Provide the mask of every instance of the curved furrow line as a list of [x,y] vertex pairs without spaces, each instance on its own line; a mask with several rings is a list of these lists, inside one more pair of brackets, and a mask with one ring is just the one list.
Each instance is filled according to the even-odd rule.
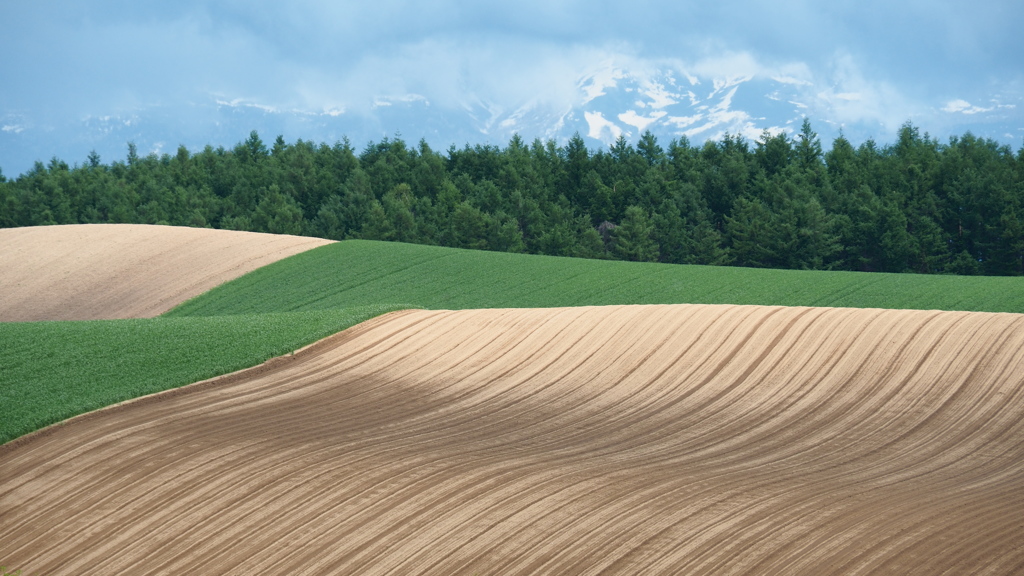
[[[243,387],[233,386],[234,394],[223,399],[222,394],[191,395],[187,394],[175,395],[173,402],[160,402],[150,406],[133,419],[131,412],[118,419],[108,419],[106,427],[99,423],[88,428],[88,435],[83,435],[80,442],[67,446],[64,450],[48,456],[36,472],[41,473],[68,465],[71,459],[79,457],[87,458],[94,457],[89,451],[97,445],[104,447],[111,442],[131,436],[133,432],[140,431],[180,420],[183,413],[216,412],[222,404],[243,401],[246,395],[280,387],[271,376],[265,386],[255,389],[247,381]],[[30,461],[37,451],[47,448],[47,439],[44,437],[18,451],[19,458],[12,458],[11,464],[16,465],[21,461]],[[1,481],[0,498],[4,496],[7,490],[18,488],[20,482],[0,476]],[[36,479],[32,475],[21,475],[20,483]],[[382,340],[370,343],[371,347],[379,345]],[[79,420],[73,420],[68,426],[76,425]],[[173,393],[158,395],[165,398]],[[147,403],[148,398],[137,403]],[[384,337],[394,337],[393,333]],[[416,323],[425,321],[419,318]],[[352,331],[360,330],[356,326]]]
[[399,315],[249,377],[99,414],[0,455],[0,560],[37,571],[71,573],[99,565],[124,573],[157,574],[189,569],[222,574],[301,571],[313,573],[799,573],[889,571],[1011,570],[1021,562],[1024,478],[1024,318],[1012,315],[902,311],[686,306],[543,310],[420,311]]
[[[733,448],[727,452],[719,449],[716,454],[719,458],[727,456],[753,467],[757,459],[755,452],[764,453],[766,445],[781,447],[788,451],[784,454],[777,450],[771,452],[771,462],[777,468],[789,459],[803,456],[806,452],[818,447],[806,441],[807,447],[796,441],[812,433],[825,437],[831,436],[834,427],[841,428],[836,417],[838,410],[830,409],[834,395],[822,394],[815,400],[812,395],[828,384],[826,377],[836,371],[836,366],[850,354],[856,352],[853,339],[844,343],[838,342],[828,348],[829,354],[823,359],[816,359],[817,349],[808,357],[794,355],[797,362],[803,361],[811,372],[801,377],[798,373],[790,378],[797,384],[792,387],[778,386],[768,392],[766,397],[745,402],[741,412],[726,403],[721,409],[731,411],[730,418],[723,418],[721,424],[705,423],[702,428],[710,438],[727,437]],[[764,380],[769,382],[780,377],[771,373],[765,375]],[[722,446],[720,441],[715,443],[716,449]],[[757,389],[751,387],[750,395]],[[841,387],[845,383],[836,383]]]
[[[590,365],[604,366],[591,360],[607,347],[607,340],[596,341],[589,351],[584,343],[569,350],[560,351],[554,359],[543,364],[541,369],[517,374],[515,378],[499,381],[508,371],[495,378],[481,379],[477,386],[451,398],[452,407],[462,411],[472,410],[478,405],[486,409],[474,418],[482,423],[482,428],[501,428],[510,420],[524,420],[541,411],[554,412],[548,419],[566,419],[579,406],[588,407],[592,402],[592,395],[599,395],[604,389],[596,387],[589,393],[585,388],[595,374],[580,373]],[[530,381],[541,379],[548,384],[542,387],[533,387],[527,395],[522,393]],[[532,426],[542,425],[545,418],[530,420]],[[613,362],[621,358],[625,354],[615,354],[610,357]],[[613,333],[616,337],[625,335],[618,330]],[[477,433],[476,429],[469,429],[464,433]],[[644,362],[645,357],[631,362]],[[497,418],[496,414],[509,414]],[[572,358],[565,358],[572,351]],[[463,419],[467,425],[472,421]]]
[[[428,430],[430,430],[433,425],[430,424],[430,422],[427,422],[425,428]],[[444,418],[448,418],[447,416]]]
[[[880,563],[886,559],[886,553],[897,547],[894,543],[906,538],[906,534],[921,534],[913,543],[930,543],[934,548],[933,553],[940,553],[953,547],[958,555],[964,554],[963,542],[955,536],[965,536],[969,534],[963,529],[965,521],[970,521],[959,514],[957,509],[966,499],[962,496],[954,501],[932,503],[926,508],[911,511],[911,521],[903,531],[895,531],[885,536],[876,536],[861,546],[847,551],[842,562],[837,564],[837,568],[843,572],[863,571],[868,565]],[[984,513],[989,520],[999,520],[999,516],[1006,512],[1005,499],[1000,507],[996,502],[988,511],[984,504],[974,509],[980,513]],[[984,525],[975,523],[971,535],[981,542],[990,542],[990,535],[984,531],[977,531]],[[913,569],[922,574],[935,574],[936,570],[930,570],[921,564],[922,560],[918,558],[918,565]],[[956,571],[950,563],[938,571]],[[1010,514],[1019,519],[1020,505]],[[878,523],[864,524],[867,529],[879,527]],[[1015,487],[1019,493],[1020,483],[1015,481]]]
[[[565,440],[565,437],[564,437],[560,440],[563,441]],[[531,424],[535,424],[538,422],[531,422]],[[559,428],[559,433],[561,433],[561,431]],[[489,383],[488,381],[487,383]]]
[[[382,509],[392,513],[392,522],[398,521],[405,523],[408,518],[412,518],[417,509],[409,505],[419,505],[414,498],[416,485],[420,483],[431,485],[442,484],[437,478],[456,479],[463,483],[467,481],[459,470],[442,470],[426,478],[418,479],[412,484],[403,484],[401,492],[411,497],[400,499],[391,498],[386,503],[374,502],[374,508],[360,512],[355,519],[355,526],[351,520],[341,535],[323,534],[318,540],[329,540],[322,547],[326,549],[336,546],[332,539],[351,543],[351,539],[355,533],[364,534],[370,531],[366,528],[379,520],[379,516]],[[465,486],[453,491],[461,497],[464,494],[477,495],[480,490],[492,491],[497,490],[502,492],[506,498],[511,494],[522,491],[508,481],[501,481],[503,476],[513,474],[520,479],[519,484],[523,484],[521,471],[504,469],[499,475],[485,468],[480,472],[488,476],[484,478],[470,478]],[[438,495],[431,491],[424,491],[428,494],[435,494],[428,497],[430,503],[442,502],[446,498],[450,498],[452,494],[444,493]],[[542,483],[540,479],[534,478],[534,483],[524,484],[523,489],[537,490],[533,485]],[[394,533],[393,526],[389,525],[378,529],[376,533]],[[471,505],[478,506],[485,505],[477,498],[467,498]],[[395,515],[393,511],[404,505],[411,509]],[[373,543],[364,540],[360,550]],[[543,474],[550,475],[556,472],[540,469]],[[470,471],[480,467],[467,467]],[[469,509],[461,511],[464,515]],[[484,485],[473,488],[481,483]]]
[[641,416],[642,418],[642,415]]
[[[920,574],[937,573],[943,571],[966,573],[1020,574],[1020,563],[1024,562],[1024,546],[1014,532],[1020,530],[1022,512],[1019,505],[1015,508],[1007,505],[1018,503],[1021,488],[1019,484],[1000,501],[993,502],[989,496],[975,507],[986,520],[982,522],[974,521],[963,521],[956,509],[950,508],[947,517],[935,518],[941,527],[933,530],[933,538],[948,543],[956,543],[965,539],[974,545],[965,549],[960,546],[943,546],[937,550],[925,551],[930,543],[926,538],[916,543],[907,552],[920,566],[918,570]],[[995,569],[989,567],[993,564],[1017,564],[1017,568]],[[884,570],[891,561],[879,565],[879,570]]]
[[[779,519],[785,516],[785,511],[781,510],[775,515],[767,515],[762,518],[762,524],[766,527],[761,533],[778,535],[787,522],[771,522],[774,516]],[[753,525],[745,524],[744,538],[730,537],[729,541],[734,542],[733,548],[744,548],[743,540],[754,542],[759,540],[758,534]],[[808,536],[822,529],[822,522],[820,521],[810,527],[808,534],[802,534],[790,538],[790,543],[806,542]],[[813,499],[801,503],[798,507],[803,507],[808,515],[824,509],[819,501]],[[884,522],[875,517],[872,522],[864,522],[865,525],[878,529],[878,527],[883,526],[890,530],[892,518],[886,518]],[[896,501],[885,503],[881,506],[875,506],[875,509],[887,511],[900,510],[899,501],[900,497],[896,497]],[[849,521],[851,516],[857,516],[845,511],[839,518],[845,522]],[[767,573],[767,571],[760,568],[753,568],[750,573]],[[911,509],[903,506],[901,513]],[[836,534],[837,530],[831,530],[829,534]],[[823,491],[822,496],[828,496]],[[792,506],[795,510],[798,506]],[[815,546],[816,549],[823,546]]]
[[[929,432],[918,434],[920,438],[911,444],[907,444],[901,451],[893,454],[891,460],[904,464],[911,454],[922,463],[916,466],[906,466],[900,475],[892,478],[892,483],[908,481],[925,474],[934,474],[940,471],[954,468],[975,460],[972,456],[976,451],[992,443],[991,434],[1004,435],[1020,423],[1012,421],[1000,422],[999,414],[1007,407],[988,403],[988,410],[983,405],[984,396],[996,396],[994,391],[981,389],[982,395],[974,394],[977,398],[965,404],[961,413],[941,426],[936,426]],[[927,420],[937,419],[941,410],[949,407],[952,400],[948,399],[939,408],[928,415]],[[987,471],[981,466],[972,466],[964,471],[979,476]],[[989,424],[984,429],[974,425],[979,418]],[[955,392],[965,396],[967,385],[961,385]],[[1003,369],[1001,374],[1010,379],[1013,373]],[[966,482],[969,478],[960,478],[960,482]],[[1001,470],[1005,468],[1005,464],[998,464]],[[1020,369],[1021,365],[1019,361],[1014,364]],[[923,467],[926,462],[929,468]]]
[[[864,458],[890,452],[886,457],[878,459],[872,466],[882,470],[895,469],[889,465],[899,461],[899,467],[908,474],[913,474],[917,463],[932,460],[932,455],[947,451],[950,444],[960,443],[957,439],[951,437],[950,429],[939,429],[930,436],[926,435],[913,441],[907,440],[917,431],[922,429],[923,424],[933,419],[938,411],[948,406],[950,396],[954,396],[965,388],[962,380],[959,385],[952,386],[952,393],[943,399],[937,399],[942,403],[936,408],[918,410],[919,418],[917,423],[903,430],[886,434],[886,442],[874,445],[872,451],[864,455]],[[884,434],[888,428],[897,426],[888,422],[879,428],[878,434]],[[930,355],[938,351],[938,343],[934,343],[928,353]],[[899,383],[901,387],[909,383],[909,378]],[[861,465],[862,474],[870,470]],[[948,363],[942,363],[941,366],[948,368]],[[953,353],[944,355],[952,358]],[[916,403],[916,399],[912,399],[912,405]],[[904,413],[910,411],[904,408]]]
[[[362,400],[371,406],[379,406],[382,402],[386,402],[390,409],[409,403],[407,392],[403,388],[398,388],[394,385],[401,380],[405,370],[416,370],[418,366],[425,372],[432,369],[431,364],[436,363],[436,358],[431,355],[424,355],[412,361],[411,357],[403,356],[399,359],[407,364],[403,369],[403,374],[395,375],[390,369],[400,361],[392,361],[384,365],[378,363],[366,370],[365,374],[386,372],[390,375],[388,379],[380,379],[377,386],[360,390],[357,396],[346,398],[331,398],[337,394],[330,386],[321,389],[319,393],[303,393],[303,400],[313,403],[317,406],[325,406],[329,409],[329,405],[323,404],[321,400],[353,407],[358,397],[366,397]],[[311,382],[315,384],[325,383],[329,384],[333,376],[333,371],[325,371],[325,376]],[[419,394],[411,403],[418,405],[418,410],[422,410],[422,394]],[[421,342],[419,348],[427,348],[432,340],[436,344],[439,339],[424,339],[428,344]],[[359,371],[352,370],[355,376],[361,375]],[[381,393],[391,396],[386,398],[376,394]]]
[[[98,518],[89,526],[75,526],[66,542],[67,547],[76,551],[95,548],[96,541],[102,541],[107,549],[124,550],[136,539],[132,536],[154,532],[176,511],[183,508],[188,511],[209,500],[204,498],[212,494],[229,492],[230,487],[244,486],[244,478],[237,476],[241,472],[259,473],[259,469],[251,466],[247,470],[242,455],[237,458],[222,460],[215,466],[201,465],[213,461],[214,455],[208,456],[208,460],[196,466],[185,474],[174,474],[150,475],[156,485],[152,490],[136,495],[130,500],[110,503],[110,499],[99,503],[91,503],[88,508],[75,507],[80,515],[94,508],[132,509],[132,531],[123,531],[113,538],[104,533],[107,518]],[[110,484],[95,484],[81,489],[84,494],[94,490],[131,486],[131,481],[121,481]],[[88,561],[85,553],[71,555],[80,563]],[[252,450],[238,449],[238,453],[253,454]],[[198,478],[208,480],[199,488]],[[164,489],[165,483],[170,483],[173,489]],[[225,487],[224,480],[234,482]],[[173,470],[172,466],[166,466],[166,470]],[[52,520],[48,523],[64,524]],[[123,543],[117,549],[118,542]]]
[[[100,478],[96,484],[102,485],[106,484],[114,478],[119,477],[124,470],[115,469],[110,471],[106,478]],[[174,462],[170,462],[167,466],[172,466],[178,463]],[[161,455],[157,454],[153,457],[159,458]],[[91,486],[86,488],[91,490]],[[135,463],[138,464],[137,460]]]
[[[839,431],[843,432],[839,437],[853,438],[830,453],[821,454],[820,458],[826,458],[836,454],[842,454],[843,461],[829,463],[833,467],[849,461],[852,457],[850,451],[878,433],[879,424],[871,417],[881,413],[884,417],[885,411],[881,409],[890,404],[899,390],[890,390],[883,386],[868,387],[858,396],[853,396],[850,402],[839,402],[832,399],[831,403],[843,405],[844,409],[840,414],[843,418],[836,418],[834,413],[830,415],[831,422],[822,426],[816,435],[822,438],[831,438]],[[896,349],[892,363],[896,363],[903,354],[908,343],[914,340],[923,325],[917,328],[904,344]],[[850,383],[856,383],[863,375],[862,369],[869,364],[863,361],[854,374],[841,385],[845,388]],[[887,368],[885,372],[868,381],[891,381],[897,373]],[[881,427],[892,425],[895,419],[886,418]],[[804,463],[810,464],[813,460]]]

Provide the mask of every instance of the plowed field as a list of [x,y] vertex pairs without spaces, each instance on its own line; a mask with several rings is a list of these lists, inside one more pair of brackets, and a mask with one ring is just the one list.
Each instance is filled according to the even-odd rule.
[[253,370],[90,414],[0,448],[0,562],[34,575],[93,574],[859,574],[1020,573],[1024,568],[1024,315],[957,312],[677,305],[586,308],[400,312],[364,323],[296,355]]
[[181,227],[115,224],[96,224],[0,229],[0,321],[85,320],[154,317],[220,284],[278,260],[332,242],[315,238]]

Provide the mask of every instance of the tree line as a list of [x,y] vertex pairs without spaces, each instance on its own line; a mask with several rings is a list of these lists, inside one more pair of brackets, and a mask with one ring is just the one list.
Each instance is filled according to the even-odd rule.
[[1009,147],[968,133],[941,143],[908,122],[900,129],[896,142],[882,147],[870,140],[856,147],[840,135],[826,153],[807,119],[797,135],[763,133],[754,143],[733,134],[695,146],[683,137],[663,146],[647,131],[635,145],[620,137],[608,150],[589,150],[578,133],[563,146],[537,139],[529,143],[515,135],[506,146],[479,145],[435,151],[424,141],[413,147],[397,136],[370,143],[359,153],[347,140],[331,145],[300,140],[288,145],[280,135],[268,149],[256,131],[231,149],[207,147],[196,154],[181,146],[175,154],[141,156],[130,142],[126,159],[105,164],[94,151],[82,165],[71,166],[56,158],[8,181],[0,173],[0,227],[84,223],[149,223],[302,235],[334,239],[361,238],[489,250],[619,260],[803,269],[1002,275],[1024,275],[1024,148],[1015,155]]

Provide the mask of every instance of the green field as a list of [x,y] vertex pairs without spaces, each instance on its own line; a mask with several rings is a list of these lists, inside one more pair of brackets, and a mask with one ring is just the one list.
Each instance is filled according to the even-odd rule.
[[617,262],[464,250],[394,243],[351,240],[317,248],[259,269],[181,305],[166,315],[172,317],[313,310],[386,303],[433,309],[675,303],[702,303],[958,310],[1024,313],[1024,277],[981,277],[782,270]]
[[200,318],[164,318],[129,320],[0,323],[0,406],[4,407],[0,421],[0,444],[24,434],[75,415],[135,397],[173,388],[258,364],[270,358],[286,354],[309,343],[393,309],[380,305],[352,309]]
[[442,309],[669,303],[711,303],[902,308],[1024,312],[1024,278],[968,277],[773,270],[612,262],[474,251],[369,241],[347,241],[329,245],[278,262],[207,292],[157,319],[77,322],[0,323],[0,443],[74,415],[137,396],[171,388],[251,366],[388,311],[412,307]]

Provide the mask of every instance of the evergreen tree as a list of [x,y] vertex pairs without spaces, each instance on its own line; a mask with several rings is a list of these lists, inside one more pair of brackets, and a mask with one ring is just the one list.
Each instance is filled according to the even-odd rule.
[[362,226],[358,236],[363,239],[389,241],[393,240],[395,232],[391,221],[379,200],[373,199],[367,212],[362,219]]
[[732,212],[732,216],[726,216],[726,228],[729,244],[730,263],[740,266],[759,267],[778,267],[793,247],[786,240],[775,215],[758,199],[738,198]]
[[263,195],[256,208],[251,219],[252,229],[256,231],[277,234],[285,234],[298,235],[302,233],[302,224],[303,220],[302,213],[292,198],[281,193],[277,185],[272,185],[268,191]]
[[464,201],[457,206],[451,218],[451,245],[458,248],[481,249],[487,248],[487,231],[488,223],[484,215],[479,209]]
[[613,252],[616,257],[625,260],[645,262],[653,262],[658,260],[659,248],[653,237],[654,226],[646,212],[640,206],[631,206],[626,209],[624,217],[620,225],[613,230],[614,245]]
[[95,151],[73,168],[56,157],[13,179],[0,175],[0,226],[103,222],[138,222],[315,235],[336,239],[357,237],[580,257],[797,268],[841,268],[849,270],[973,274],[1024,274],[1024,153],[968,133],[942,145],[908,122],[900,130],[895,144],[880,147],[870,140],[856,148],[841,134],[826,153],[806,118],[797,135],[764,133],[752,146],[734,134],[693,147],[684,137],[662,149],[651,132],[644,132],[635,146],[623,135],[609,148],[589,151],[578,133],[560,148],[553,140],[525,142],[516,134],[505,148],[489,145],[466,146],[440,155],[422,140],[411,149],[398,135],[371,143],[358,156],[346,139],[331,145],[300,141],[290,144],[278,135],[269,151],[255,131],[232,149],[206,147],[195,154],[180,145],[174,154],[140,156],[130,141],[126,160],[105,165]]

